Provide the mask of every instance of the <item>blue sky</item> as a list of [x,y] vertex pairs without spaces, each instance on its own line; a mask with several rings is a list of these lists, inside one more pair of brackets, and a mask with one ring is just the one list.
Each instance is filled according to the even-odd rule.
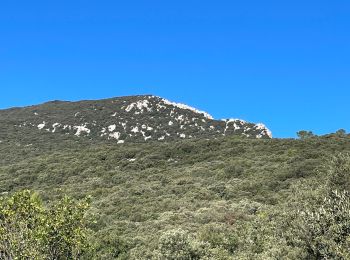
[[249,121],[266,123],[276,137],[294,137],[296,132],[302,129],[311,130],[318,134],[333,132],[342,127],[350,132],[350,2],[343,0],[332,1],[314,0],[274,1],[266,0],[234,1],[230,0],[200,1],[187,0],[167,1],[162,0],[120,1],[89,0],[31,1],[1,0],[0,8],[0,108],[29,105],[57,99],[66,100],[95,99],[134,94],[155,94],[177,102],[182,102],[209,112],[216,118],[241,118]]

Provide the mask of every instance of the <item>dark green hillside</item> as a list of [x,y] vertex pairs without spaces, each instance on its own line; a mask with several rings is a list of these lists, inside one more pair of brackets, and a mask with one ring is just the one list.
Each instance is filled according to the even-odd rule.
[[[212,139],[196,139],[179,141],[115,144],[101,142],[80,138],[65,138],[59,135],[55,137],[47,132],[33,140],[25,135],[17,135],[14,129],[12,138],[0,144],[0,193],[5,194],[24,189],[31,189],[39,192],[46,202],[55,201],[64,194],[77,198],[82,198],[88,195],[92,195],[92,207],[89,213],[97,220],[91,227],[97,233],[94,237],[97,259],[111,259],[118,256],[122,259],[140,259],[144,258],[165,259],[276,259],[271,256],[287,254],[278,250],[287,250],[290,255],[289,259],[301,259],[305,254],[306,246],[289,242],[285,245],[282,240],[274,241],[274,228],[280,224],[279,219],[286,212],[293,217],[293,210],[309,201],[317,202],[330,176],[329,166],[331,159],[340,152],[344,154],[350,152],[350,138],[346,136],[331,135],[323,137],[314,137],[303,140],[283,139],[251,139],[231,136]],[[178,239],[184,242],[191,257],[186,258],[166,258],[167,253]],[[254,247],[245,241],[254,241]],[[279,243],[278,249],[271,247]]]

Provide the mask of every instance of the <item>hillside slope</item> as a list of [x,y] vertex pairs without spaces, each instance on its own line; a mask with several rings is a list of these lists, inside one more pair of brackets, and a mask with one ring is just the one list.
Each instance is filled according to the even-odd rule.
[[82,137],[97,140],[110,140],[118,143],[131,142],[158,141],[229,135],[242,135],[253,138],[271,138],[273,134],[262,124],[254,124],[237,119],[215,120],[208,114],[183,104],[177,104],[156,96],[147,95],[143,96],[132,96],[93,101],[68,102],[56,101],[29,107],[0,110],[0,141],[6,141],[9,137],[9,133],[18,132],[18,135],[29,135],[35,138],[43,132],[47,132],[53,135],[64,135]]
[[[179,259],[226,259],[322,259],[309,243],[316,240],[307,231],[307,238],[298,237],[299,224],[303,224],[300,212],[313,206],[317,209],[322,209],[325,196],[331,188],[350,190],[350,156],[343,162],[338,160],[332,173],[332,158],[340,153],[350,154],[350,136],[341,131],[325,136],[311,136],[302,140],[288,139],[271,139],[269,131],[265,127],[237,120],[225,121],[214,120],[206,113],[152,96],[136,96],[96,101],[66,102],[57,101],[25,108],[17,108],[0,111],[0,195],[6,196],[19,190],[30,189],[39,193],[46,204],[51,204],[65,194],[77,198],[91,196],[92,206],[88,215],[94,220],[91,225],[92,234],[90,239],[95,248],[94,255],[87,259],[174,259],[158,257],[163,245],[168,250],[183,246],[197,257],[187,256]],[[345,221],[334,226],[347,228],[345,223],[350,223],[345,217]],[[332,174],[337,176],[329,181]],[[314,227],[314,220],[309,226]],[[336,186],[328,187],[329,183]]]
[[[64,145],[43,143],[26,147],[0,142],[0,158],[9,158],[0,165],[0,193],[5,194],[26,188],[38,191],[48,203],[66,194],[79,198],[91,195],[93,203],[90,213],[97,221],[92,228],[96,231],[95,240],[102,244],[99,248],[100,260],[104,254],[107,259],[113,259],[108,250],[110,243],[121,243],[124,259],[139,259],[158,248],[158,238],[167,231],[180,228],[189,232],[199,238],[210,241],[212,247],[218,246],[223,253],[234,256],[229,246],[238,246],[234,239],[229,245],[224,238],[228,239],[247,223],[252,226],[256,218],[280,208],[286,202],[295,200],[295,189],[305,189],[299,184],[306,183],[309,190],[315,190],[325,182],[327,174],[323,169],[323,165],[331,156],[341,152],[350,152],[350,140],[348,136],[339,137],[333,136],[312,138],[307,140],[249,139],[236,136],[230,136],[214,139],[200,139],[117,145],[109,142],[102,143],[84,139],[67,139]],[[118,242],[106,242],[106,237]],[[296,198],[299,204],[303,199]],[[46,136],[52,136],[47,131]]]

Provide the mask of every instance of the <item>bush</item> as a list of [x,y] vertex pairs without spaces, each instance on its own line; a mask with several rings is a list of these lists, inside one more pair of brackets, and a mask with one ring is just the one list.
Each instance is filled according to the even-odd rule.
[[187,232],[181,229],[176,229],[165,232],[161,237],[160,236],[158,249],[155,253],[155,258],[161,260],[184,260],[209,259],[210,255],[210,251],[209,244],[203,243],[191,238]]
[[89,249],[88,237],[89,231],[87,227],[86,211],[89,205],[87,200],[78,201],[65,197],[48,209],[44,207],[38,195],[28,190],[24,190],[16,193],[9,197],[2,197],[0,201],[0,259],[80,259]]
[[301,223],[300,228],[296,231],[300,234],[300,238],[305,242],[308,252],[317,259],[350,259],[350,197],[348,191],[332,191],[324,200],[323,204],[307,210],[300,212]]
[[180,260],[191,259],[192,254],[192,250],[190,240],[187,232],[180,229],[176,229],[178,230],[173,230],[166,232],[160,237],[159,242],[159,253],[162,259],[173,260]]

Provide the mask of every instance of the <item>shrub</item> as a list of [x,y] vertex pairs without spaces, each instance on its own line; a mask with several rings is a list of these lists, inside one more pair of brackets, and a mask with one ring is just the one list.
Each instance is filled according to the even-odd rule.
[[350,197],[348,191],[332,191],[324,200],[322,205],[317,205],[313,208],[300,212],[300,225],[296,227],[296,233],[305,244],[307,250],[311,256],[317,259],[350,259]]
[[201,242],[189,236],[187,232],[181,229],[176,229],[165,232],[161,237],[160,236],[158,249],[155,253],[155,259],[164,260],[188,260],[211,259],[210,245],[206,243]]
[[2,197],[0,201],[0,259],[78,259],[88,252],[89,247],[88,238],[88,232],[86,214],[89,204],[87,200],[78,201],[65,197],[48,209],[44,207],[38,195],[28,190],[24,190],[16,193],[9,197]]

